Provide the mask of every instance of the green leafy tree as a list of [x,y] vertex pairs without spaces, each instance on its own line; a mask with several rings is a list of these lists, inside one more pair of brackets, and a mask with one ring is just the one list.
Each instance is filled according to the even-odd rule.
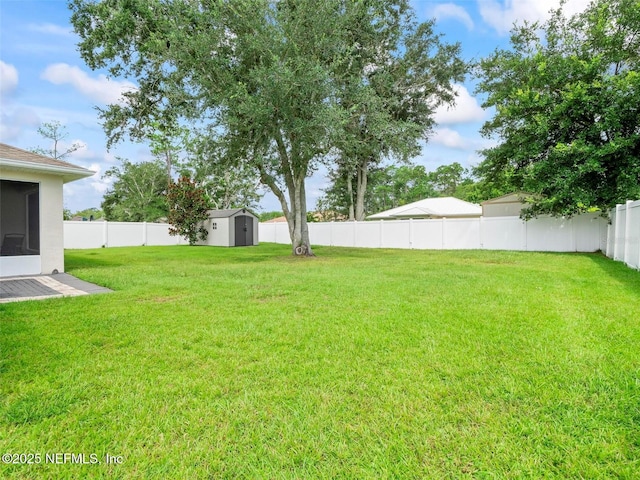
[[432,185],[439,196],[455,196],[458,187],[468,180],[469,174],[468,170],[461,166],[457,161],[449,165],[444,165],[437,167],[435,171],[429,173],[429,180]]
[[260,200],[264,194],[259,175],[255,169],[245,163],[230,161],[223,149],[208,137],[198,139],[191,142],[189,148],[189,158],[181,164],[181,171],[186,173],[193,178],[196,183],[205,189],[210,200],[213,208],[219,209],[242,208],[257,209]]
[[104,217],[104,212],[100,209],[95,207],[91,207],[86,209],[78,211],[71,215],[73,217],[78,217],[78,216],[83,218],[96,220],[100,219]]
[[270,211],[268,212],[264,212],[259,215],[259,220],[260,222],[264,222],[271,219],[284,216],[282,211]]
[[83,147],[83,144],[79,142],[74,142],[68,148],[61,149],[64,141],[69,136],[65,126],[58,121],[44,122],[37,130],[42,137],[51,141],[52,143],[50,148],[43,148],[39,147],[31,149],[33,152],[52,158],[60,160],[64,160],[67,156]]
[[[372,214],[429,197],[440,195],[432,183],[431,176],[422,165],[405,164],[371,168],[368,174],[369,178],[368,185],[364,200],[364,206],[366,214]],[[344,176],[334,175],[330,177],[331,183],[330,187],[324,190],[317,203],[318,210],[322,212],[324,217],[330,218],[333,212],[335,217],[348,218],[349,206],[349,192]]]
[[202,223],[208,218],[208,212],[211,208],[211,204],[204,188],[198,185],[187,176],[181,176],[178,181],[170,185],[167,194],[167,202],[169,207],[168,222],[171,226],[169,229],[169,234],[174,236],[179,235],[187,237],[190,245],[194,245],[200,240],[205,240],[209,233]]
[[110,145],[128,135],[135,140],[147,139],[153,122],[168,124],[178,118],[200,122],[203,134],[217,139],[228,153],[228,161],[249,166],[279,199],[288,222],[294,254],[312,255],[306,220],[306,195],[305,180],[319,160],[330,150],[330,133],[339,120],[332,97],[334,63],[344,61],[345,49],[338,31],[342,2],[337,0],[318,2],[312,0],[286,1],[251,0],[210,4],[199,2],[150,0],[143,2],[73,0],[71,21],[80,38],[79,51],[90,68],[107,68],[112,75],[132,78],[139,88],[124,94],[125,103],[110,106],[101,112]]
[[102,179],[112,179],[113,183],[104,195],[101,207],[104,213],[105,219],[109,221],[154,222],[167,217],[168,211],[165,196],[167,188],[167,180],[164,166],[160,161],[133,163],[125,159],[120,159],[122,165],[113,167],[106,171]]
[[606,210],[628,199],[640,197],[640,51],[640,5],[637,0],[596,0],[583,12],[568,18],[558,9],[546,23],[526,25],[513,29],[510,50],[498,50],[480,62],[478,68],[481,79],[477,92],[488,94],[483,107],[496,109],[494,117],[484,125],[482,132],[485,136],[499,138],[500,144],[483,152],[485,159],[476,171],[480,178],[502,191],[507,187],[538,194],[524,213],[526,217],[540,214],[571,215],[595,208]]
[[347,2],[345,7],[348,23],[346,44],[354,51],[347,63],[341,64],[337,77],[339,102],[343,109],[346,120],[336,144],[339,154],[336,174],[345,178],[349,219],[363,220],[365,216],[366,193],[370,172],[384,160],[390,158],[406,161],[420,151],[420,141],[427,138],[434,124],[435,109],[442,104],[453,104],[455,95],[452,82],[462,80],[467,67],[459,56],[461,47],[457,44],[446,44],[434,31],[434,21],[418,23],[408,1],[375,0],[367,2]]

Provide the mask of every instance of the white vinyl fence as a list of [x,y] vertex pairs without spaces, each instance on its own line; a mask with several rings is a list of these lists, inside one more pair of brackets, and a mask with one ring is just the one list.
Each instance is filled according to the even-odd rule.
[[[607,221],[599,215],[589,214],[566,219],[549,217],[534,219],[526,222],[517,217],[488,217],[457,219],[419,219],[355,222],[326,222],[309,224],[309,234],[313,245],[356,247],[416,249],[474,249],[573,252],[592,252],[605,249],[607,242]],[[260,241],[290,244],[290,240],[286,223],[260,223]]]
[[[468,219],[399,220],[364,222],[336,222],[310,223],[309,228],[312,245],[378,248],[427,249],[477,249],[566,252],[590,252],[601,250],[615,260],[622,261],[632,268],[640,269],[640,199],[618,206],[610,212],[610,222],[596,214],[581,215],[568,219],[547,217],[535,219],[526,222],[517,217],[484,217]],[[88,222],[64,221],[64,248],[82,249],[106,247],[152,245],[179,245],[189,243],[185,238],[168,235],[169,225],[164,223],[128,222]],[[259,241],[285,244],[290,244],[287,223],[259,223]]]
[[154,246],[188,244],[187,240],[178,236],[170,236],[168,231],[169,225],[165,223],[127,222],[111,222],[97,221],[93,222],[73,221],[64,221],[64,249],[82,249],[110,247],[154,245]]
[[606,255],[615,260],[625,262],[630,268],[640,269],[640,200],[635,201],[628,201],[623,205],[617,205],[610,213],[611,222],[608,228],[608,235],[606,249]]

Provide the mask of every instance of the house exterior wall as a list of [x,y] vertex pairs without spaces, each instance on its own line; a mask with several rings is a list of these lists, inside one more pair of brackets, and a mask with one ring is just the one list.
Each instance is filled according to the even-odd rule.
[[[63,181],[61,176],[6,170],[2,171],[2,180],[8,180],[39,183],[40,187],[39,199],[40,225],[40,256],[32,255],[16,257],[4,257],[0,266],[0,276],[39,274],[48,274],[55,270],[64,271],[63,206]],[[35,266],[39,261],[40,267]]]
[[509,202],[490,204],[485,204],[482,206],[483,210],[483,217],[498,217],[519,216],[524,204],[518,201],[514,202]]

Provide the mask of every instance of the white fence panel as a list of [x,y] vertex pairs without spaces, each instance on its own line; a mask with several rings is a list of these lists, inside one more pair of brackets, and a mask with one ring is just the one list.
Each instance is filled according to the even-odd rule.
[[259,223],[258,227],[259,229],[259,237],[260,241],[272,243],[276,243],[276,223]]
[[606,254],[615,260],[622,261],[632,268],[640,269],[640,200],[635,201],[628,201],[623,205],[618,205],[610,211],[610,224],[607,229]]
[[331,245],[332,239],[332,223],[308,223],[310,239],[312,238],[314,244],[321,245]]
[[444,248],[449,249],[477,249],[481,248],[480,233],[480,218],[473,219],[443,219],[443,228]]
[[183,239],[178,236],[173,236],[169,235],[169,226],[166,224],[146,223],[146,233],[145,244],[152,246],[165,246],[183,243]]
[[98,248],[102,247],[105,243],[106,225],[102,222],[65,221],[63,225],[64,239],[64,248],[71,249],[79,249]]
[[[415,220],[412,224],[412,232],[413,236],[412,241],[412,247],[416,249],[443,249],[443,220],[434,219],[432,220]],[[391,228],[392,224],[387,227]]]
[[280,243],[289,244],[291,243],[290,236],[287,223],[276,223],[275,234],[275,243]]
[[597,213],[577,216],[572,219],[575,233],[576,251],[586,252],[602,250],[603,252],[606,248],[606,240],[607,220]]
[[144,225],[141,223],[135,222],[108,222],[107,246],[110,247],[137,246],[145,245],[144,230]]
[[[335,246],[350,247],[356,246],[355,243],[355,230],[357,227],[357,222],[341,222],[339,223],[331,222],[331,245]],[[316,242],[312,239],[312,243]]]
[[378,222],[364,222],[357,225],[355,242],[359,247],[370,248],[381,248],[381,224]]
[[571,251],[576,251],[575,236],[571,219],[559,218],[537,218],[537,219],[526,222],[526,243],[528,251],[570,252]]
[[[526,222],[517,217],[485,217],[465,219],[440,219],[394,220],[370,222],[330,222],[309,224],[309,231],[312,244],[332,246],[379,248],[422,249],[477,249],[547,251],[567,252],[571,251],[592,252],[607,247],[607,221],[596,214],[564,219],[551,217],[534,219]],[[287,226],[283,224],[260,224],[261,241],[290,244]]]
[[627,222],[628,227],[626,232],[625,263],[633,268],[640,269],[640,201],[636,201],[628,205],[627,210]]
[[394,248],[407,249],[411,248],[411,243],[412,229],[414,221],[410,220],[394,220],[392,221],[387,221],[382,223],[382,241],[381,243],[384,248]]
[[613,258],[614,260],[623,261],[624,259],[626,228],[627,207],[624,205],[617,205],[616,210],[614,229],[614,237]]
[[483,249],[496,250],[526,250],[526,229],[525,222],[518,217],[513,217],[481,217],[481,240]]
[[105,247],[115,247],[153,245],[160,246],[182,244],[189,243],[185,238],[177,236],[170,236],[168,231],[169,225],[165,223],[125,222],[106,222],[102,221],[90,222],[64,221],[64,249],[85,249]]

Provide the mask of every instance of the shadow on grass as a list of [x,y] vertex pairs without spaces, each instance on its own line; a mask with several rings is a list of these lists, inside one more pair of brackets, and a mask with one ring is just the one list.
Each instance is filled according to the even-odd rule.
[[116,267],[125,265],[125,263],[120,259],[113,257],[108,257],[100,256],[99,252],[86,252],[88,253],[68,252],[65,251],[65,270],[70,271],[76,269],[94,269],[106,267]]
[[601,253],[595,253],[593,254],[589,254],[589,258],[608,276],[614,280],[635,296],[640,298],[640,272],[629,267],[623,262],[613,260]]

